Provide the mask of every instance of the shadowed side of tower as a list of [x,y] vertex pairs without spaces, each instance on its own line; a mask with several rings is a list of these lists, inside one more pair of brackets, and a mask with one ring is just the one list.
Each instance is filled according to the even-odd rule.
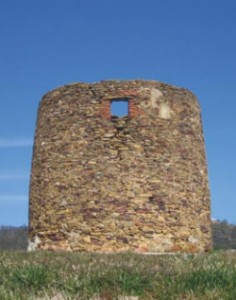
[[[211,245],[210,203],[204,141],[199,104],[195,96],[189,91],[159,82],[151,81],[134,80],[132,81],[106,81],[93,84],[77,83],[61,87],[45,95],[40,104],[36,131],[32,166],[30,196],[30,238],[29,249],[114,252],[129,250],[139,252],[189,252],[208,251]],[[126,115],[120,117],[112,115],[111,103],[124,101],[128,107]]]

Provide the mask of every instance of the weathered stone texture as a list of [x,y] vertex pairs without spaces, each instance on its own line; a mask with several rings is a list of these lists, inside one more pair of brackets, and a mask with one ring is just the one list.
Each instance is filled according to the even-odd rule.
[[[200,110],[196,97],[190,91],[154,81],[133,81],[108,81],[92,84],[78,83],[66,85],[46,94],[41,103],[39,108],[32,167],[30,195],[30,248],[58,250],[114,252],[128,250],[140,252],[172,252],[179,251],[190,252],[207,251],[211,246],[210,203],[206,162]],[[129,116],[117,118],[111,116],[110,103],[114,99],[126,98],[129,102]]]

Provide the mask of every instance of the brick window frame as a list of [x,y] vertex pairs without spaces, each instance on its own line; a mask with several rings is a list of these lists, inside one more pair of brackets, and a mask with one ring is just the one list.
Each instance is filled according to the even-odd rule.
[[117,95],[110,97],[104,98],[101,100],[100,113],[103,119],[111,120],[112,115],[111,114],[111,102],[113,101],[117,101],[125,99],[128,101],[128,117],[131,118],[137,117],[139,115],[143,114],[143,112],[138,106],[136,101],[135,100],[136,92],[134,91],[123,91]]

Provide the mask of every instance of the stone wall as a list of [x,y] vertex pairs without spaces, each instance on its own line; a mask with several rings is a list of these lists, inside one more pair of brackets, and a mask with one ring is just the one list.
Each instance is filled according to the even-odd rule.
[[[66,85],[46,94],[42,100],[39,108],[32,167],[30,195],[30,236],[29,249],[115,252],[129,250],[139,252],[189,252],[208,251],[211,245],[210,202],[206,161],[199,103],[192,93],[184,89],[153,81],[133,80],[135,81],[105,81],[93,84],[78,83]],[[130,109],[128,115],[123,117],[111,116],[110,101],[126,98]]]

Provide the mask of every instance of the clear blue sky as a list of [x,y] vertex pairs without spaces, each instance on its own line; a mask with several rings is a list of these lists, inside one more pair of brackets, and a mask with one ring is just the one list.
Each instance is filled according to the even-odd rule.
[[46,0],[0,0],[0,7],[0,221],[0,225],[22,225],[28,223],[28,193],[33,137],[35,128],[37,107],[42,96],[48,91],[64,84],[80,81],[91,82],[109,79],[153,79],[188,88],[197,95],[201,103],[208,161],[212,203],[212,217],[220,220],[224,219],[236,224],[235,172],[236,168],[236,120],[235,116],[236,106],[236,40],[235,36],[236,24],[236,0],[201,0],[197,1],[179,0],[61,0],[54,1]]

